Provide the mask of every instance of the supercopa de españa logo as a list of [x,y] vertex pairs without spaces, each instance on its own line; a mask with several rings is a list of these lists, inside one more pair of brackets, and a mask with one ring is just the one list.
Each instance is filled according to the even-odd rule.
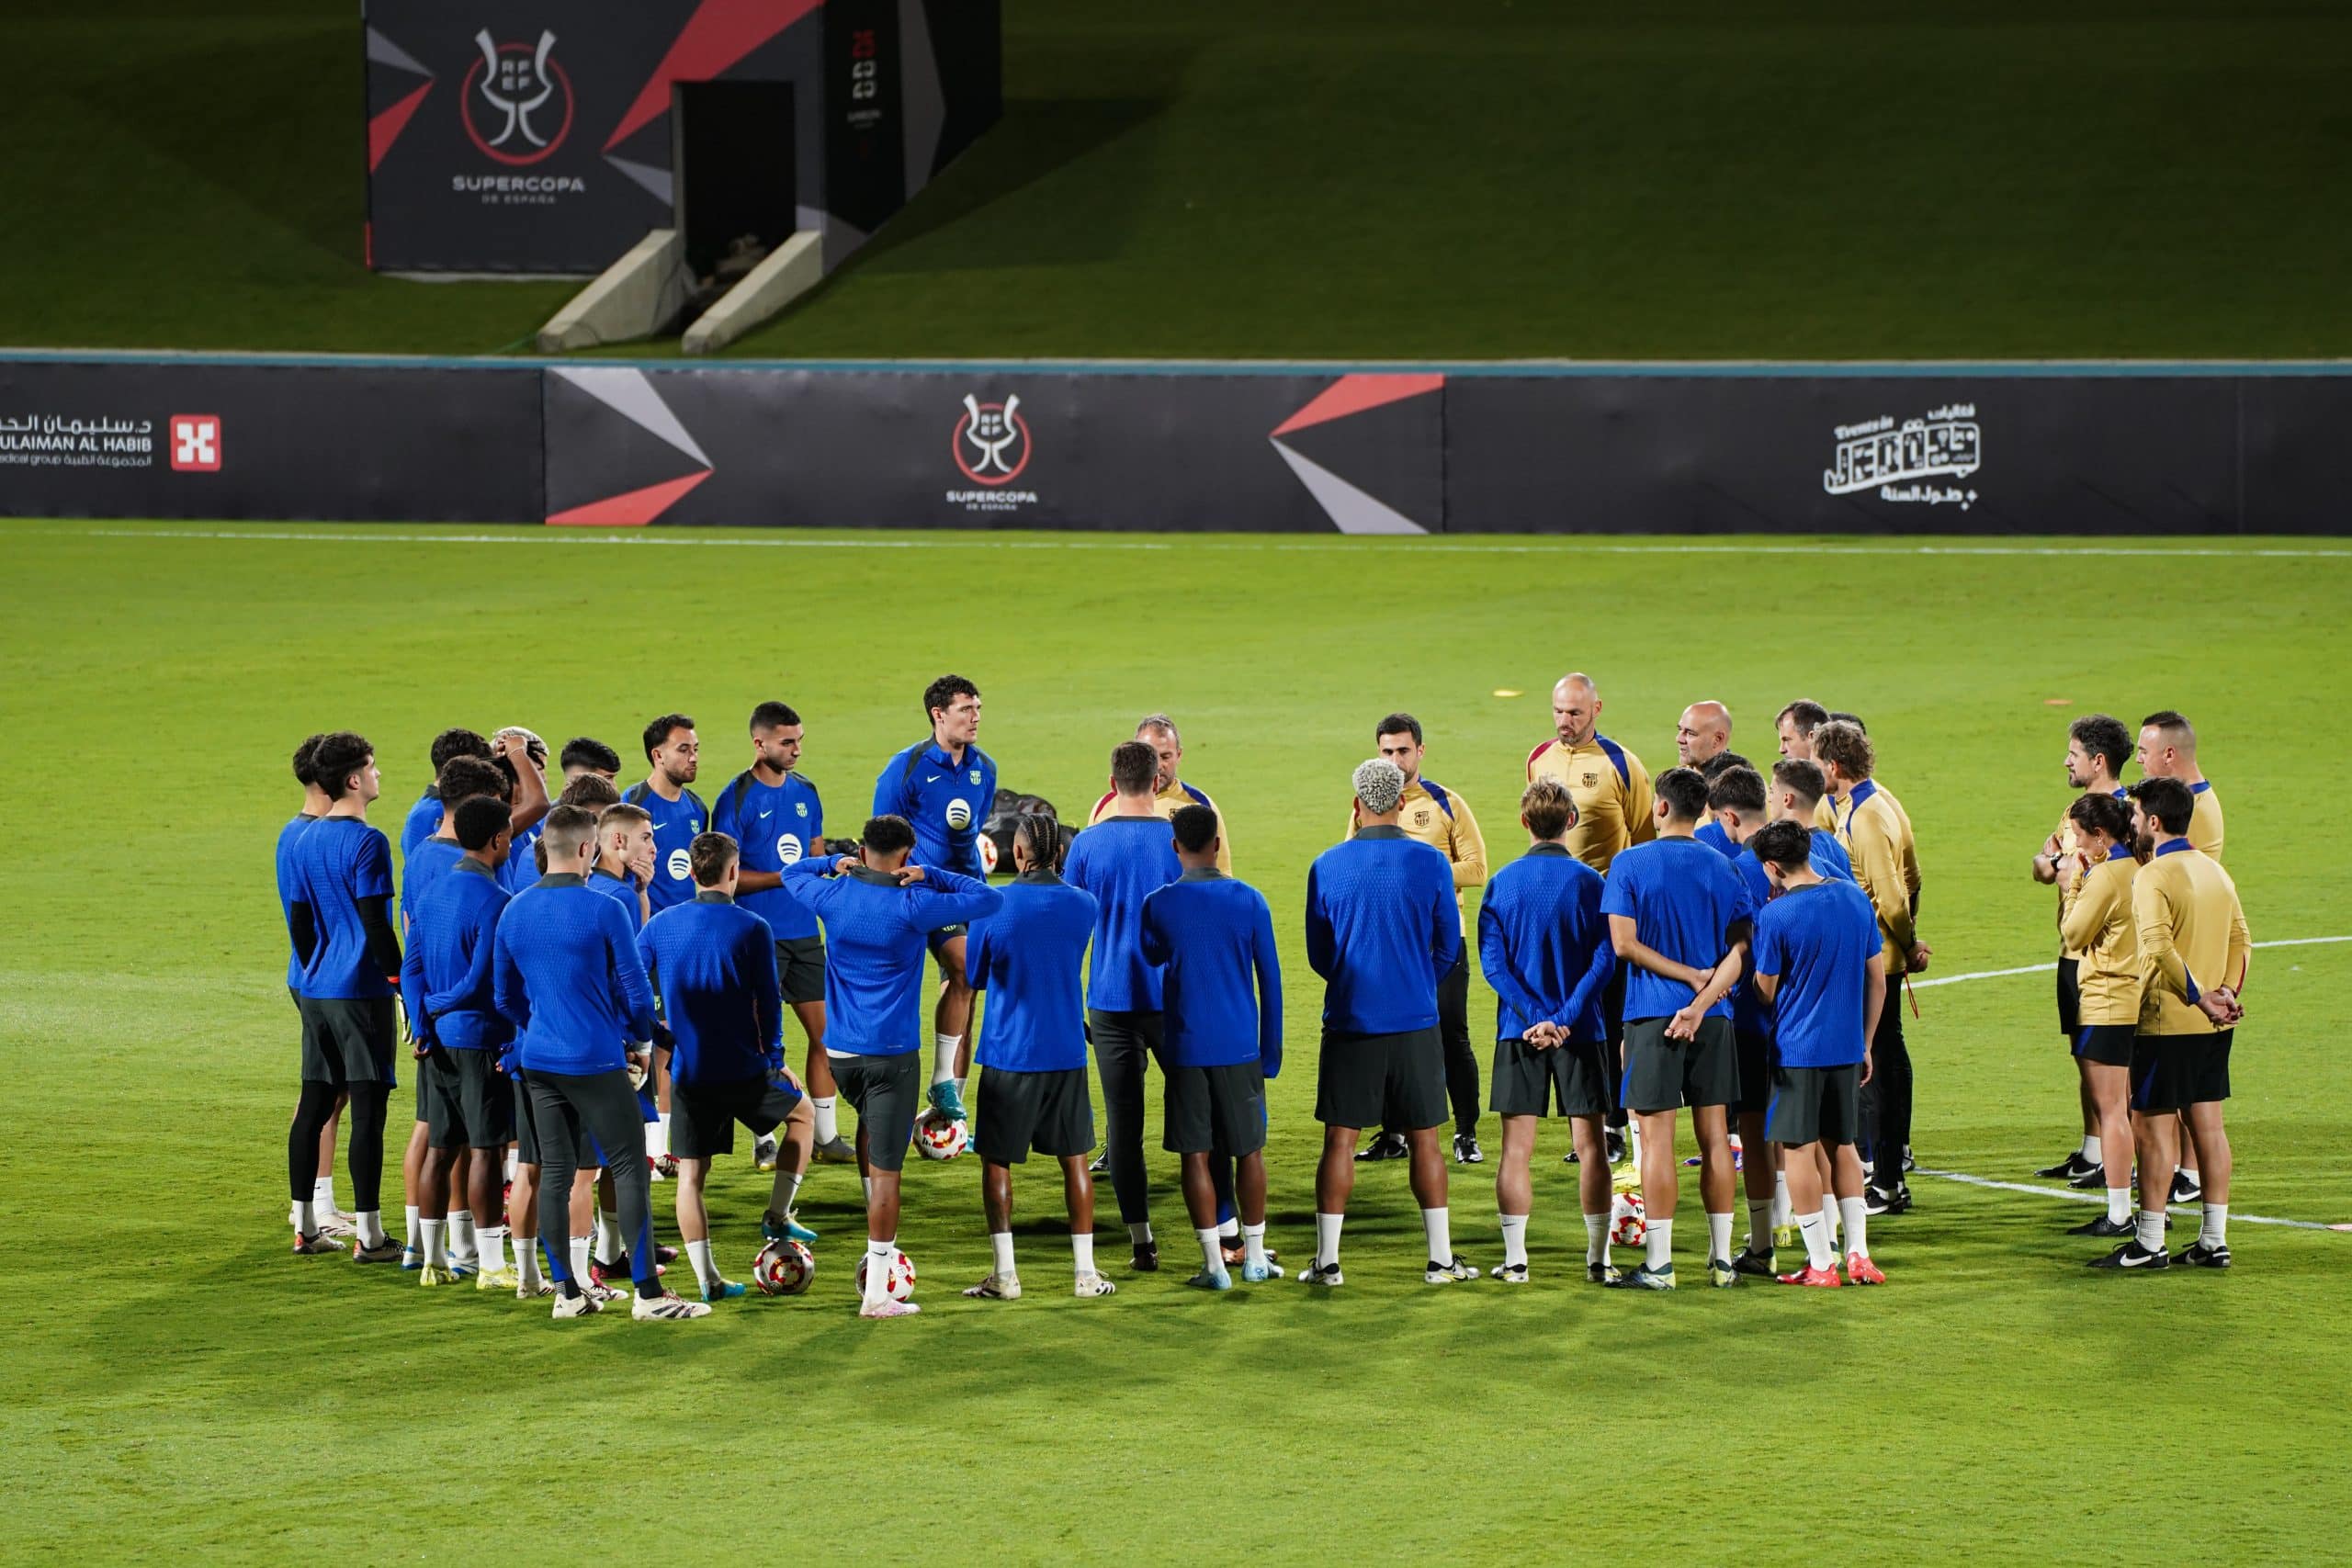
[[541,163],[561,147],[571,127],[576,104],[567,73],[552,56],[557,35],[544,28],[536,45],[495,42],[486,27],[474,37],[480,56],[468,70],[459,93],[461,119],[470,141],[486,156],[502,164],[518,168]]
[[1982,458],[1982,434],[1973,403],[1953,403],[1898,423],[1889,414],[1856,424],[1836,426],[1833,465],[1822,474],[1825,491],[1831,495],[1875,490],[1881,502],[1957,505],[1965,512],[1979,498],[1976,490],[1917,482],[1937,477],[1969,478],[1980,468]]
[[964,478],[982,489],[947,491],[946,500],[975,512],[1008,512],[1038,500],[1035,491],[1006,488],[1028,467],[1034,448],[1030,426],[1021,412],[1019,394],[1008,394],[1001,402],[981,402],[976,394],[967,393],[951,435],[951,457]]

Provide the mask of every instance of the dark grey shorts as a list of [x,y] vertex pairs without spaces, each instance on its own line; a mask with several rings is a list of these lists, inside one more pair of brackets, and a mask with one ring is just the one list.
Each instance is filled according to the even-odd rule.
[[1666,1034],[1667,1018],[1630,1019],[1624,1021],[1625,1066],[1621,1094],[1621,1105],[1631,1111],[1655,1113],[1682,1107],[1733,1106],[1740,1098],[1739,1066],[1733,1028],[1729,1019],[1711,1017],[1702,1020],[1695,1038],[1688,1041],[1669,1040]]
[[1023,1163],[1031,1151],[1054,1159],[1087,1154],[1094,1145],[1094,1128],[1086,1068],[1080,1067],[1046,1071],[1011,1071],[983,1065],[980,1069],[973,1145],[984,1162],[999,1166]]
[[849,1055],[827,1054],[838,1091],[856,1111],[866,1160],[874,1170],[901,1171],[917,1116],[922,1107],[922,1051],[911,1051],[888,1055]]
[[1498,1039],[1495,1044],[1489,1109],[1504,1116],[1600,1116],[1611,1108],[1606,1055],[1615,1048],[1599,1042],[1567,1042],[1556,1047],[1540,1050],[1520,1038]]
[[2131,1070],[2131,1109],[2141,1113],[2177,1111],[2197,1104],[2224,1101],[2230,1098],[2229,1059],[2234,1031],[2225,1030],[2208,1034],[2136,1035]]
[[1773,1089],[1771,1073],[1773,1050],[1770,1037],[1762,1032],[1741,1030],[1736,1024],[1734,1029],[1739,1091],[1735,1109],[1741,1114],[1765,1115]]
[[1833,1145],[1856,1144],[1859,1133],[1860,1064],[1828,1067],[1775,1067],[1771,1073],[1771,1091],[1765,1110],[1767,1140],[1793,1147],[1818,1142]]
[[734,1127],[738,1122],[763,1136],[782,1123],[803,1097],[780,1077],[764,1077],[724,1084],[691,1084],[673,1078],[669,1151],[677,1158],[708,1159],[734,1152]]
[[[518,1070],[512,1075],[513,1122],[518,1165],[537,1167],[545,1164],[537,1134],[535,1104],[524,1074]],[[602,1161],[583,1125],[575,1142],[572,1153],[574,1170],[600,1168]]]
[[1165,1068],[1163,1149],[1182,1154],[1211,1154],[1238,1159],[1262,1151],[1266,1140],[1267,1116],[1262,1069],[1257,1061],[1216,1066],[1169,1066]]
[[1449,1120],[1442,1043],[1436,1026],[1395,1033],[1360,1034],[1324,1029],[1318,1063],[1316,1118],[1328,1126],[1417,1130],[1437,1127]]
[[431,1146],[442,1148],[503,1149],[509,1139],[513,1122],[514,1095],[509,1080],[495,1069],[496,1051],[442,1048],[416,1066]]
[[397,1022],[392,998],[300,999],[304,1021],[301,1079],[339,1085],[373,1082],[396,1084]]
[[782,1000],[786,1006],[824,1001],[825,948],[821,936],[777,940],[775,948]]

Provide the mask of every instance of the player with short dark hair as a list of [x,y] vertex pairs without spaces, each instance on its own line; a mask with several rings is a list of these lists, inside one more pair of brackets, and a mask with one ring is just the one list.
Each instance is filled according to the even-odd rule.
[[1812,761],[1811,739],[1814,730],[1829,717],[1828,710],[1822,705],[1810,699],[1800,698],[1787,705],[1776,716],[1780,756],[1785,761]]
[[1231,1288],[1212,1160],[1230,1162],[1244,1249],[1244,1279],[1255,1282],[1282,1275],[1266,1252],[1265,1081],[1279,1075],[1283,1056],[1282,982],[1270,908],[1261,893],[1219,869],[1218,816],[1209,807],[1191,805],[1177,811],[1170,823],[1182,875],[1146,896],[1140,913],[1138,947],[1144,961],[1161,969],[1164,1029],[1164,1148],[1180,1156],[1185,1202],[1203,1251],[1204,1267],[1187,1284],[1217,1292]]
[[[314,757],[323,735],[312,733],[299,745],[292,755],[292,772],[304,795],[301,808],[280,829],[275,854],[276,881],[289,937],[287,985],[300,1021],[302,1017],[300,992],[300,963],[291,945],[291,904],[290,874],[292,850],[303,832],[326,813],[332,802],[318,782]],[[337,1122],[342,1101],[338,1096],[336,1111],[328,1116],[321,1134],[316,1179],[311,1190],[312,1223],[316,1232],[336,1241],[349,1234],[350,1226],[336,1207],[333,1188]],[[289,1224],[300,1224],[299,1213],[289,1210]]]
[[[1218,816],[1220,842],[1228,840],[1220,807],[1207,793],[1181,776],[1184,750],[1175,719],[1164,713],[1154,713],[1138,721],[1134,739],[1151,746],[1160,761],[1154,803],[1160,816],[1172,819],[1175,812],[1191,804],[1204,807]],[[1096,801],[1089,818],[1089,826],[1113,812],[1117,797],[1114,791],[1107,791]],[[1231,874],[1229,842],[1220,852],[1219,870]]]
[[694,901],[667,908],[647,922],[637,941],[673,1040],[673,1150],[678,1161],[677,1220],[705,1302],[741,1297],[745,1287],[725,1279],[712,1255],[704,1190],[713,1159],[733,1152],[736,1122],[761,1136],[784,1129],[783,1149],[762,1231],[770,1239],[815,1240],[815,1234],[793,1220],[793,1205],[809,1156],[811,1122],[805,1093],[783,1057],[780,998],[773,931],[760,916],[735,902],[741,852],[731,836],[713,831],[697,836],[689,846],[690,865],[698,891]]
[[1438,982],[1459,961],[1463,927],[1446,857],[1408,835],[1397,821],[1406,777],[1395,761],[1374,757],[1357,766],[1352,780],[1358,808],[1355,834],[1317,856],[1308,872],[1305,913],[1306,953],[1310,965],[1326,983],[1316,1115],[1326,1130],[1317,1174],[1317,1254],[1302,1281],[1328,1288],[1342,1284],[1339,1249],[1361,1129],[1380,1124],[1404,1128],[1408,1136],[1410,1183],[1424,1222],[1429,1284],[1475,1280],[1478,1271],[1451,1249],[1446,1164],[1436,1135],[1447,1114],[1442,1044],[1438,1038]]
[[616,783],[623,760],[613,747],[594,738],[582,736],[573,738],[565,743],[560,754],[560,767],[567,784],[582,773],[593,773],[602,775],[607,782]]
[[1160,816],[1154,797],[1159,763],[1156,750],[1147,742],[1129,740],[1112,749],[1109,778],[1116,807],[1073,839],[1063,875],[1069,886],[1088,893],[1098,906],[1086,996],[1088,1022],[1105,1101],[1106,1151],[1120,1215],[1130,1235],[1132,1264],[1139,1272],[1156,1270],[1159,1252],[1148,1217],[1148,1180],[1143,1145],[1146,1068],[1150,1060],[1164,1060],[1161,976],[1138,950],[1140,911],[1148,895],[1182,875],[1168,819]]
[[[1727,809],[1743,813],[1752,830],[1767,819],[1764,780],[1743,755],[1727,750],[1717,752],[1698,768],[1710,791],[1705,817],[1692,837],[1736,862],[1742,852],[1739,842],[1732,838],[1722,818]],[[1740,775],[1718,800],[1718,791],[1726,776]]]
[[[2096,1061],[2081,1052],[2078,971],[2081,954],[2068,947],[2063,939],[2056,966],[2056,998],[2060,1032],[2076,1066],[2082,1133],[2080,1148],[2034,1174],[2084,1187],[2098,1187],[2103,1176],[2102,1111],[2090,1077]],[[2069,740],[2064,765],[2069,788],[2113,797],[2122,810],[2124,828],[2112,838],[2129,840],[2129,809],[2119,774],[2132,753],[2132,735],[2119,720],[2102,713],[2075,718],[2068,728]],[[2074,807],[2079,801],[2070,801],[2057,825],[2029,865],[2034,882],[2058,887],[2057,923],[2062,931],[2095,863],[2082,852]]]
[[1656,841],[1629,848],[1612,865],[1602,902],[1617,959],[1630,969],[1625,994],[1625,1056],[1622,1102],[1636,1118],[1640,1172],[1647,1226],[1645,1260],[1614,1282],[1626,1288],[1675,1289],[1671,1243],[1679,1190],[1674,1135],[1679,1107],[1689,1105],[1702,1158],[1702,1192],[1709,1230],[1709,1280],[1717,1287],[1737,1284],[1729,1248],[1734,1179],[1726,1111],[1740,1099],[1739,1066],[1729,994],[1740,977],[1754,910],[1747,889],[1723,856],[1693,840],[1692,832],[1706,809],[1707,787],[1697,770],[1677,767],[1657,779]]
[[[922,865],[977,879],[986,874],[978,846],[980,829],[993,805],[997,790],[997,764],[977,743],[983,703],[978,687],[967,678],[947,673],[932,682],[922,697],[932,735],[893,755],[877,776],[873,800],[875,817],[894,816],[908,823],[916,836],[913,859]],[[960,1122],[967,1118],[962,1089],[971,1062],[968,1034],[974,995],[967,980],[967,933],[953,926],[927,933],[928,949],[940,969],[941,991],[933,1010],[933,1066],[927,1098],[931,1111]]]
[[1606,1030],[1600,1001],[1616,965],[1601,908],[1602,876],[1570,853],[1566,841],[1577,817],[1573,799],[1557,778],[1532,780],[1521,797],[1521,822],[1531,837],[1528,852],[1496,874],[1478,913],[1481,968],[1498,997],[1491,1104],[1503,1122],[1503,1145],[1497,1178],[1497,1201],[1505,1254],[1493,1277],[1511,1284],[1529,1279],[1526,1231],[1532,1198],[1531,1168],[1537,1121],[1555,1111],[1569,1119],[1578,1155],[1579,1199],[1585,1220],[1587,1278],[1597,1284],[1610,1280],[1611,1177],[1603,1145],[1604,1117],[1609,1105]]
[[1075,1295],[1084,1299],[1113,1294],[1115,1287],[1098,1271],[1093,1256],[1093,1190],[1087,1159],[1095,1139],[1086,1074],[1086,1030],[1080,967],[1098,915],[1093,896],[1064,883],[1057,874],[1062,829],[1051,816],[1025,813],[1017,817],[1012,848],[1014,877],[997,913],[971,923],[967,950],[971,984],[989,996],[976,1052],[980,1067],[976,1148],[981,1159],[983,1208],[993,1255],[990,1273],[963,1294],[976,1299],[1013,1300],[1021,1294],[1012,1229],[1012,1169],[1034,1151],[1059,1163],[1071,1232]]
[[1855,881],[1849,858],[1832,829],[1820,821],[1820,806],[1828,787],[1819,766],[1809,759],[1791,758],[1777,762],[1770,771],[1767,814],[1770,820],[1793,819],[1812,827],[1811,864],[1818,874],[1838,880]]
[[[1871,1027],[1883,1004],[1887,977],[1875,909],[1858,885],[1823,877],[1810,866],[1811,834],[1804,822],[1782,819],[1757,832],[1747,848],[1765,871],[1774,894],[1756,917],[1753,942],[1754,987],[1770,1006],[1775,1039],[1766,1135],[1787,1150],[1791,1189],[1808,1254],[1804,1269],[1779,1277],[1787,1284],[1823,1287],[1883,1284],[1884,1275],[1869,1257],[1862,1170],[1853,1146],[1860,1125],[1859,1087],[1871,1076]],[[1846,1280],[1840,1280],[1817,1172],[1816,1147],[1831,1150],[1834,1195],[1846,1229]]]
[[2192,795],[2194,812],[2186,836],[2193,846],[2218,863],[2223,861],[2224,827],[2221,805],[2211,784],[2199,767],[2196,731],[2188,719],[2175,709],[2154,712],[2143,719],[2137,741],[2137,758],[2146,777],[2172,779],[2183,784]]
[[708,811],[690,786],[698,775],[699,741],[692,717],[673,712],[659,716],[646,726],[642,739],[649,768],[647,778],[624,792],[622,800],[647,811],[653,835],[652,864],[644,886],[648,916],[695,897],[689,861],[691,840],[708,827]]
[[400,837],[401,852],[404,861],[417,844],[435,831],[444,815],[438,784],[441,772],[451,759],[468,755],[488,762],[493,755],[490,739],[469,728],[451,728],[437,734],[429,747],[430,772],[427,785],[405,817]]
[[920,1103],[920,1003],[925,948],[934,932],[997,913],[1003,897],[975,877],[909,862],[918,836],[905,818],[883,814],[866,821],[857,857],[805,857],[786,870],[783,886],[817,913],[827,935],[827,1051],[836,1082],[858,1112],[857,1152],[867,1189],[866,1281],[860,1315],[871,1318],[896,1317],[917,1310],[913,1303],[891,1301],[886,1286],[896,1259],[900,1175]]
[[356,1262],[397,1262],[401,1249],[384,1234],[379,1212],[387,1100],[394,1083],[394,998],[401,957],[388,909],[393,889],[390,841],[365,818],[381,786],[371,744],[353,731],[323,735],[313,752],[313,768],[329,807],[293,844],[287,884],[289,934],[300,965],[297,984],[304,1021],[300,1098],[288,1144],[297,1254],[338,1250],[320,1231],[313,1209],[318,1148],[340,1097],[347,1096],[352,1125],[347,1156],[355,1198]]
[[2108,1213],[2069,1233],[2116,1238],[2131,1235],[2132,1131],[2130,1118],[2130,1070],[2141,1010],[2142,986],[2132,891],[2138,870],[2132,813],[2127,801],[2102,791],[2081,795],[2068,809],[2069,840],[2065,854],[2087,869],[2066,873],[2074,889],[2065,903],[2060,940],[2078,964],[2073,1010],[2077,1032],[2074,1044],[2095,1130],[2086,1144],[2099,1158],[2088,1175],[2107,1194]]

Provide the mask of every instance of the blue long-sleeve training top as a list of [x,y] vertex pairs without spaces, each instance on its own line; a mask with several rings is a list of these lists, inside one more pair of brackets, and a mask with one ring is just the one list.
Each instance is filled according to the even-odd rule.
[[620,1070],[627,1066],[625,1043],[651,1039],[655,1001],[628,916],[618,903],[587,886],[578,874],[557,873],[511,900],[498,925],[494,962],[494,996],[499,1011],[519,1031],[514,1058],[523,1069],[576,1076]]
[[804,859],[785,871],[783,885],[817,914],[826,931],[827,1049],[831,1054],[888,1055],[916,1051],[923,1039],[921,1006],[927,933],[946,926],[987,918],[1000,909],[1003,896],[975,878],[927,866],[923,883],[902,886],[896,877],[861,867],[844,875],[831,875],[836,862],[827,859]]
[[1497,1039],[1516,1039],[1537,1022],[1554,1023],[1577,1042],[1597,1043],[1607,1039],[1601,998],[1616,964],[1607,920],[1601,912],[1604,879],[1559,843],[1539,843],[1493,875],[1479,910],[1478,931],[1481,967],[1498,996]]
[[1086,998],[1088,1007],[1106,1011],[1157,1011],[1163,1008],[1159,970],[1144,959],[1138,946],[1140,911],[1148,894],[1177,880],[1184,870],[1175,855],[1172,829],[1166,818],[1108,817],[1080,832],[1072,842],[1063,874],[1066,882],[1092,895],[1099,905]]
[[435,880],[411,915],[411,937],[404,960],[402,991],[410,1008],[411,1028],[417,1038],[449,1049],[502,1050],[513,1040],[513,1028],[496,1007],[494,972],[495,932],[510,898],[488,866],[463,855],[455,867]]
[[931,739],[895,753],[877,776],[871,811],[874,816],[896,815],[910,822],[917,840],[912,860],[921,864],[978,878],[983,871],[977,842],[979,831],[992,808],[997,789],[997,763],[976,745],[967,747],[960,762]]
[[1212,869],[1196,869],[1148,896],[1141,913],[1140,947],[1146,961],[1161,967],[1163,976],[1164,1048],[1171,1064],[1187,1066],[1226,1066],[1257,1061],[1269,1079],[1279,1075],[1283,1055],[1282,980],[1270,908],[1261,894],[1250,885]]
[[1097,918],[1095,897],[1047,872],[1033,871],[1020,875],[1003,889],[1001,910],[972,924],[967,946],[967,974],[972,987],[987,995],[975,1052],[982,1066],[1001,1071],[1042,1072],[1083,1068],[1087,1058],[1081,968]]
[[1327,981],[1323,1022],[1332,1030],[1368,1034],[1396,1033],[1436,1025],[1438,978],[1462,958],[1461,917],[1453,897],[1452,866],[1443,853],[1407,836],[1400,828],[1378,824],[1317,855],[1308,873],[1305,918],[1309,965]]
[[674,1081],[694,1085],[736,1084],[760,1078],[782,1062],[781,998],[773,931],[763,919],[724,894],[704,889],[692,900],[656,913],[638,936],[638,947],[662,1004],[663,1019],[673,1038],[671,1071]]

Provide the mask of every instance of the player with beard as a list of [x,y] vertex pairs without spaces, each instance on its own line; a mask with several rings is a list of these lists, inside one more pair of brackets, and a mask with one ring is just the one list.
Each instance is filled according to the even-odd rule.
[[[2037,1170],[2035,1175],[2096,1188],[2103,1178],[2102,1112],[2090,1078],[2095,1063],[2081,1053],[2078,967],[2083,953],[2069,948],[2063,938],[2055,976],[2059,1028],[2077,1068],[2083,1140],[2078,1149],[2052,1165]],[[2072,721],[2064,765],[2068,786],[2078,795],[2091,792],[2125,801],[2119,773],[2131,753],[2132,739],[2120,721],[2104,714],[2092,714]],[[2058,887],[2057,922],[2062,931],[2095,863],[2082,850],[2072,802],[2030,864],[2034,882]]]

